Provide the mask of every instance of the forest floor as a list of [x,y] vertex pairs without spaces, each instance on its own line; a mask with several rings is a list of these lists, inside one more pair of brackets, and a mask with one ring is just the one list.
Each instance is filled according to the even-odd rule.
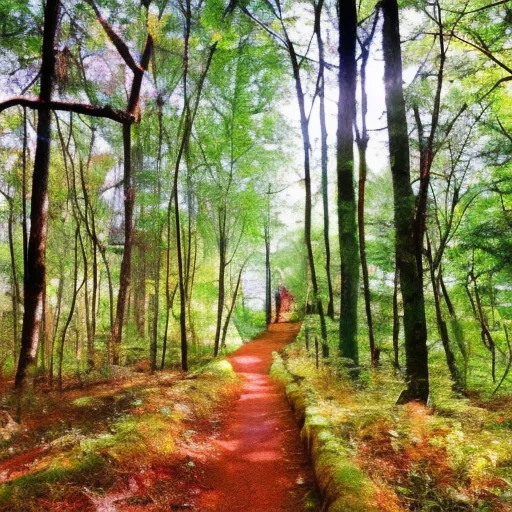
[[[443,353],[430,350],[431,376],[431,398],[427,406],[415,402],[399,407],[396,402],[404,385],[403,376],[383,357],[381,366],[375,370],[363,365],[355,380],[344,360],[336,357],[334,349],[339,327],[336,322],[328,323],[328,332],[333,352],[328,362],[316,361],[313,339],[320,334],[318,319],[310,316],[305,318],[296,341],[283,349],[275,359],[271,374],[282,381],[296,411],[303,411],[303,435],[312,451],[319,488],[326,494],[329,487],[335,491],[330,497],[336,499],[336,510],[347,512],[512,512],[512,397],[509,389],[503,389],[501,395],[473,391],[469,397],[453,392]],[[361,359],[368,362],[368,353],[364,353]]]
[[[0,511],[91,511],[101,512],[155,510],[226,511],[248,510],[257,512],[317,510],[318,506],[313,474],[302,447],[299,432],[281,388],[268,375],[273,353],[295,340],[300,324],[279,324],[240,348],[225,360],[216,361],[187,376],[178,372],[162,372],[152,375],[131,372],[111,381],[58,393],[32,393],[25,398],[22,424],[0,439]],[[1,407],[9,406],[9,397],[4,395]]]

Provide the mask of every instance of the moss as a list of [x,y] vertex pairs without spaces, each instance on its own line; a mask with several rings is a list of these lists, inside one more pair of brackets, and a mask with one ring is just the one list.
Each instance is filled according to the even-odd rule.
[[[301,435],[307,447],[312,460],[318,485],[323,498],[323,510],[330,512],[371,512],[379,510],[374,498],[377,491],[370,479],[364,473],[352,460],[351,449],[338,438],[334,431],[334,426],[329,417],[325,415],[321,407],[316,406],[318,399],[313,389],[307,382],[308,369],[294,366],[293,376],[289,370],[283,358],[279,355],[275,355],[271,373],[276,379],[284,385],[287,397],[302,428]],[[294,350],[293,346],[287,349],[287,355]]]
[[91,408],[99,407],[103,406],[103,402],[101,399],[94,397],[81,397],[72,401],[71,404],[76,407]]
[[289,372],[286,370],[283,359],[278,353],[274,352],[273,355],[273,363],[271,367],[270,374],[272,378],[273,378],[285,386],[291,384],[293,381],[293,379]]
[[107,471],[107,461],[98,455],[92,453],[76,460],[64,459],[57,461],[49,468],[40,472],[23,476],[13,481],[0,486],[0,510],[11,511],[32,511],[41,510],[39,505],[33,501],[51,494],[55,498],[64,497],[70,484],[77,484],[87,487],[104,487],[112,485],[112,480]]
[[236,373],[233,368],[229,361],[225,360],[218,360],[210,363],[200,370],[198,373],[201,377],[220,377],[227,380],[234,380],[237,378]]

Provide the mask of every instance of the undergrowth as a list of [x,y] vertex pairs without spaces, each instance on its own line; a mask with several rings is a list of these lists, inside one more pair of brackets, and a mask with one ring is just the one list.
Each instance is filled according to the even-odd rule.
[[[297,341],[283,351],[283,361],[273,364],[273,374],[288,385],[287,394],[294,393],[294,386],[301,390],[298,408],[309,405],[302,434],[310,440],[307,430],[321,425],[323,435],[334,448],[322,462],[321,467],[332,467],[326,476],[317,472],[317,478],[332,478],[333,466],[340,486],[347,496],[368,496],[352,503],[348,499],[342,507],[345,512],[364,510],[445,512],[470,511],[499,511],[512,510],[512,399],[504,397],[477,401],[454,395],[446,371],[434,367],[432,374],[432,397],[428,408],[415,402],[401,407],[394,404],[403,387],[403,376],[386,365],[376,370],[362,367],[357,379],[350,376],[344,362],[333,357],[316,365],[313,342],[310,338],[310,351],[306,350],[305,333],[310,318],[304,323]],[[370,500],[361,509],[365,499]]]
[[41,456],[36,458],[21,474],[0,485],[0,510],[32,512],[44,510],[87,510],[87,495],[99,495],[118,485],[132,473],[169,461],[183,432],[192,424],[208,417],[219,403],[237,390],[237,377],[229,362],[222,360],[211,363],[182,379],[166,378],[165,373],[124,394],[116,395],[105,393],[94,396],[85,396],[74,399],[69,406],[80,410],[84,414],[93,414],[94,410],[123,399],[128,402],[98,432],[87,432],[85,428],[70,428],[51,441]]

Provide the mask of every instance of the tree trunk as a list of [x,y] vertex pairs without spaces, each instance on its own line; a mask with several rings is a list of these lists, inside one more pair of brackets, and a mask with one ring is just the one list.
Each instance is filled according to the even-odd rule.
[[393,297],[392,301],[393,305],[393,329],[392,334],[393,356],[393,365],[396,370],[400,369],[399,354],[399,340],[400,326],[399,313],[398,294],[399,276],[398,271],[396,267],[396,261],[395,263],[394,284]]
[[72,301],[66,322],[63,329],[59,346],[58,355],[58,389],[62,391],[62,376],[64,353],[64,349],[65,341],[68,329],[74,314],[77,296],[81,287],[85,284],[85,279],[77,290],[78,274],[78,255],[79,233],[79,227],[77,226],[75,234],[74,259],[73,291]]
[[[47,108],[40,108],[37,126],[37,139],[33,177],[31,207],[31,226],[28,246],[26,283],[22,334],[20,355],[15,380],[15,387],[19,389],[23,387],[29,368],[34,364],[37,352],[42,311],[42,299],[46,273],[46,253],[48,214],[48,183],[51,139],[51,111]],[[47,0],[44,12],[43,42],[39,100],[46,103],[51,101],[53,86],[56,60],[55,55],[55,46],[60,5],[60,0]]]
[[318,78],[319,111],[321,134],[321,182],[323,209],[323,229],[325,249],[325,266],[328,290],[327,316],[334,320],[334,296],[330,269],[331,259],[331,255],[329,235],[329,208],[328,185],[328,155],[327,132],[325,105],[325,71],[324,44],[321,31],[321,15],[324,1],[320,0],[315,6],[315,30],[318,48],[319,67]]
[[13,341],[14,339],[13,347],[14,361],[17,361],[19,339],[18,338],[18,320],[19,306],[21,302],[20,290],[16,266],[14,241],[13,232],[14,213],[13,210],[14,206],[12,201],[8,200],[9,205],[8,228],[8,241],[10,257],[11,269],[12,301],[13,325]]
[[26,285],[27,271],[28,244],[27,210],[26,206],[27,200],[27,159],[28,147],[27,124],[27,114],[25,106],[23,110],[24,116],[23,147],[22,158],[22,189],[21,193],[22,195],[21,199],[22,209],[22,233],[23,255],[23,289],[25,290]]
[[431,245],[429,238],[427,234],[427,259],[429,266],[430,276],[433,292],[437,324],[440,337],[445,353],[447,363],[453,383],[455,389],[463,389],[463,381],[457,366],[456,359],[451,347],[449,335],[446,323],[444,319],[440,301],[439,284],[435,274]]
[[365,223],[365,191],[367,176],[367,148],[369,139],[366,122],[368,107],[368,98],[366,88],[366,73],[367,65],[370,53],[370,48],[377,24],[379,12],[377,8],[374,19],[371,32],[364,42],[360,44],[361,46],[361,62],[360,75],[361,97],[361,128],[360,132],[355,122],[356,132],[356,141],[358,149],[359,161],[359,170],[357,216],[359,235],[359,248],[363,281],[363,287],[368,330],[371,364],[375,368],[379,363],[380,350],[376,348],[371,307],[371,297],[366,250]]
[[53,331],[50,348],[49,359],[49,373],[48,382],[50,387],[53,387],[54,369],[54,361],[55,343],[57,338],[60,321],[62,310],[62,306],[64,290],[64,265],[62,265],[60,270],[59,283],[57,294],[57,305],[55,315]]
[[265,256],[265,310],[266,324],[267,328],[271,324],[272,320],[272,280],[271,276],[270,255],[270,230],[269,221],[268,218],[264,228]]
[[[218,277],[219,281],[217,311],[217,318],[214,345],[214,356],[217,357],[219,352],[222,323],[222,319],[225,297],[225,280],[226,258],[226,241],[223,229],[219,237],[219,272]],[[225,213],[224,218],[225,220]]]
[[305,197],[305,242],[313,292],[315,302],[320,321],[322,344],[322,352],[324,357],[329,356],[329,348],[327,344],[327,331],[322,301],[319,295],[319,290],[311,238],[312,197],[311,186],[310,153],[310,147],[309,120],[306,113],[305,100],[300,73],[300,68],[294,46],[292,42],[288,39],[288,50],[291,61],[295,84],[297,99],[299,107],[303,147],[304,169]]
[[363,289],[367,322],[371,364],[375,368],[379,363],[379,350],[376,349],[372,315],[371,306],[371,297],[366,250],[365,223],[365,189],[367,170],[366,156],[367,142],[366,138],[357,142],[359,157],[358,203],[357,208],[357,214],[359,233],[359,247],[361,266],[363,281]]
[[439,276],[439,282],[444,300],[449,313],[453,334],[454,332],[455,339],[464,361],[463,385],[466,386],[467,382],[467,376],[469,368],[469,356],[464,337],[462,326],[458,318],[452,302],[450,298],[444,282],[442,271],[440,269]]
[[135,197],[135,190],[132,183],[131,172],[131,124],[125,123],[123,127],[124,163],[124,178],[123,182],[124,198],[125,225],[124,248],[120,274],[120,283],[117,304],[116,316],[111,336],[112,363],[117,366],[120,362],[120,348],[127,300],[130,283],[131,261],[131,256],[133,241],[133,216]]
[[242,273],[245,266],[245,262],[241,268],[238,274],[237,280],[233,294],[233,297],[225,319],[222,331],[221,342],[221,347],[224,349],[227,336],[227,332],[229,327],[229,323],[236,304],[236,301],[238,294],[241,282]]
[[393,184],[397,257],[397,266],[399,273],[404,312],[404,324],[407,388],[398,399],[400,403],[415,400],[427,402],[429,394],[429,383],[427,337],[422,271],[417,262],[414,247],[414,215],[415,197],[411,186],[408,133],[403,87],[398,8],[397,0],[383,0],[382,5],[384,13],[383,41],[385,72],[385,92],[390,152],[390,162]]
[[496,345],[489,329],[487,319],[483,309],[481,298],[475,275],[471,271],[471,276],[474,287],[476,309],[481,328],[481,337],[483,345],[488,349],[491,355],[491,372],[493,383],[496,383]]
[[340,352],[343,357],[350,358],[357,364],[359,358],[357,341],[358,319],[359,269],[359,255],[357,238],[356,205],[354,186],[354,143],[353,128],[356,112],[356,81],[357,71],[355,54],[356,50],[357,14],[355,0],[340,2],[338,7],[340,44],[339,49],[339,63],[340,67],[338,80],[339,90],[337,144],[338,211],[339,236],[341,265],[341,301],[339,339]]
[[163,229],[163,224],[160,219],[159,210],[161,202],[161,171],[162,151],[163,137],[162,108],[163,104],[159,97],[157,102],[159,107],[158,116],[158,151],[156,165],[156,180],[157,178],[156,194],[158,199],[156,209],[158,216],[158,224],[156,229],[155,246],[157,252],[154,264],[154,294],[155,292],[153,315],[150,351],[150,360],[151,370],[155,371],[157,367],[158,337],[159,327],[160,285],[160,277],[162,257],[162,252],[161,248]]

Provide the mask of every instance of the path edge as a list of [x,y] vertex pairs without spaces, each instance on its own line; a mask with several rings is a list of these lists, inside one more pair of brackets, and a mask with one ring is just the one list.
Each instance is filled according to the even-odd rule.
[[378,512],[379,508],[375,505],[375,495],[377,491],[368,477],[351,459],[351,451],[348,445],[344,445],[333,433],[333,425],[328,417],[320,411],[317,405],[318,401],[314,390],[305,379],[295,375],[290,371],[283,356],[286,356],[285,349],[280,353],[274,352],[270,374],[283,388],[296,420],[301,430],[301,438],[311,461],[319,490],[322,498],[321,512]]

